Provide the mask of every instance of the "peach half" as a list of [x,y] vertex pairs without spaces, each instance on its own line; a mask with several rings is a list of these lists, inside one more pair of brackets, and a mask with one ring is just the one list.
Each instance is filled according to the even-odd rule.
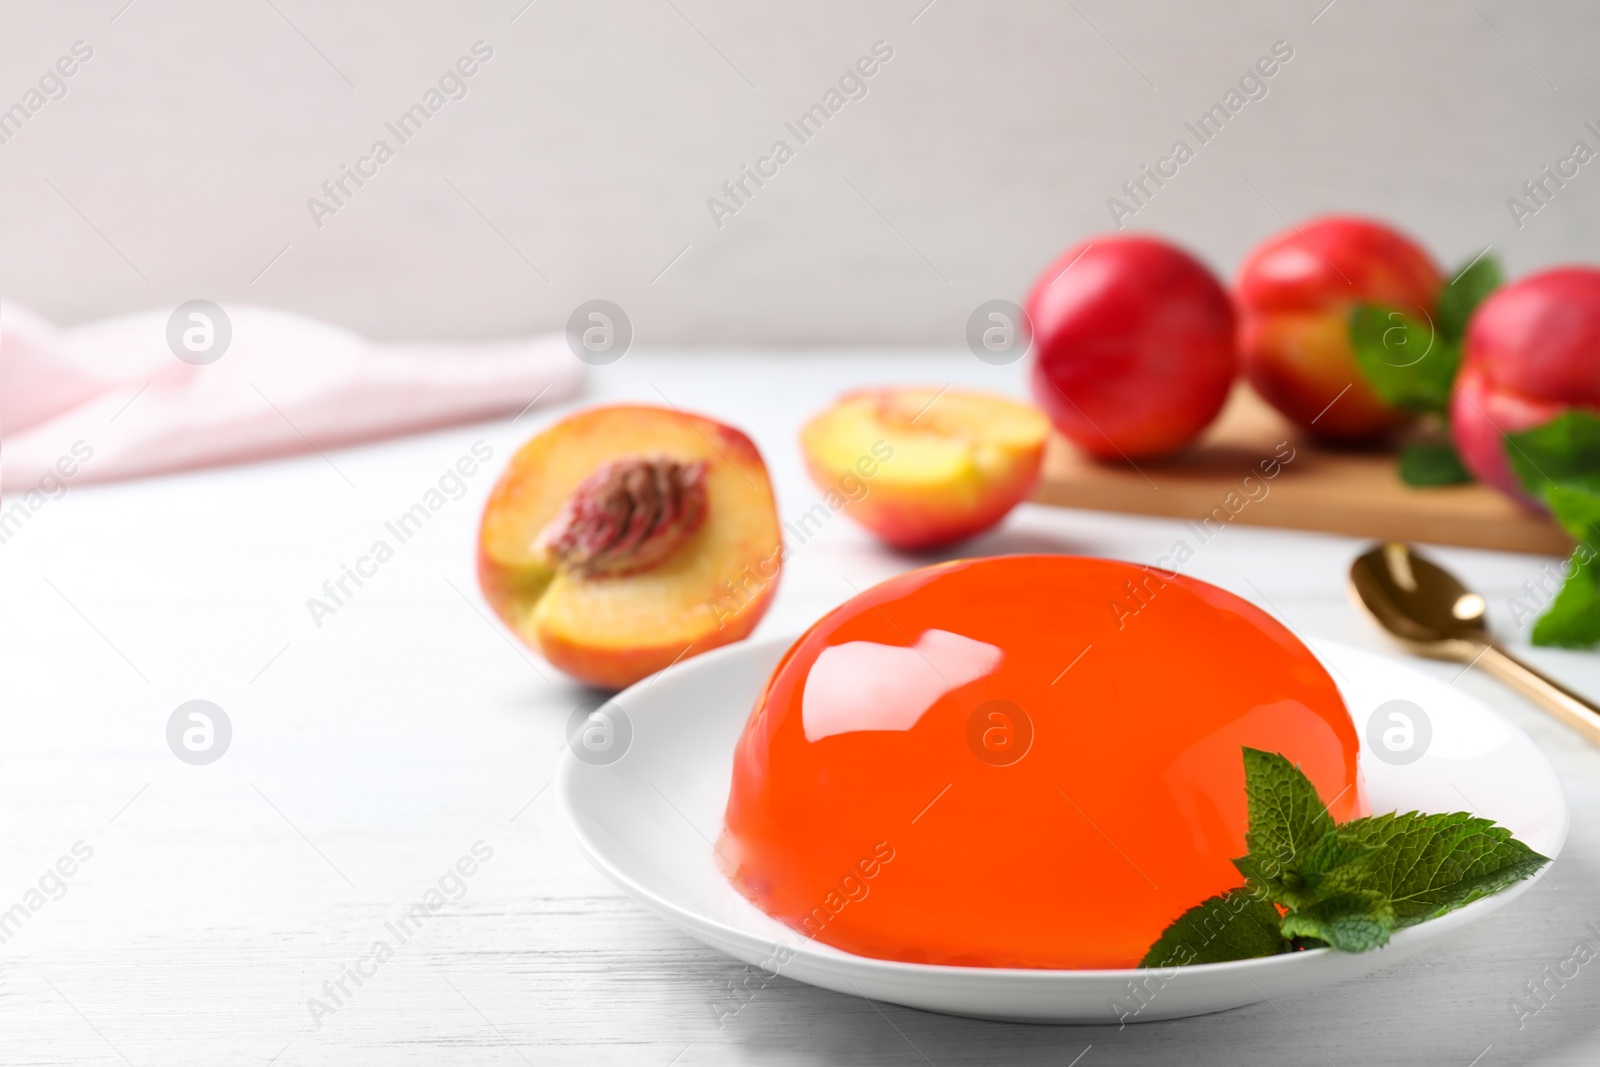
[[921,550],[957,542],[991,527],[1031,493],[1037,481],[1050,428],[1047,418],[1031,405],[993,394],[944,388],[896,387],[851,391],[807,423],[801,434],[809,472],[819,488],[842,499],[844,512],[887,543],[900,549]]
[[533,437],[515,454],[487,500],[479,534],[478,573],[483,594],[506,626],[556,667],[598,688],[620,689],[675,662],[747,636],[764,613],[776,588],[783,553],[774,498],[763,459],[745,433],[707,418],[652,406],[619,405],[575,413]]

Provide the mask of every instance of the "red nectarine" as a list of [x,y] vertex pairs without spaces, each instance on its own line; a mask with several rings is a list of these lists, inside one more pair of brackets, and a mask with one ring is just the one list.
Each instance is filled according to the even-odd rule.
[[1172,244],[1146,237],[1102,236],[1068,251],[1040,275],[1026,302],[1034,339],[1033,396],[1059,431],[1096,458],[1133,460],[1166,455],[1185,447],[1216,417],[1229,393],[1237,369],[1234,310],[1223,287],[1203,264]]
[[1532,504],[1509,465],[1503,436],[1549,422],[1570,406],[1600,412],[1600,268],[1576,266],[1543,271],[1501,288],[1488,297],[1469,321],[1451,411],[1453,434],[1461,459],[1474,476]]
[[1350,338],[1350,316],[1357,303],[1385,304],[1420,319],[1431,319],[1443,280],[1428,254],[1409,238],[1380,223],[1355,217],[1325,216],[1286,230],[1257,245],[1240,268],[1236,293],[1241,308],[1240,345],[1244,374],[1259,394],[1292,421],[1324,440],[1355,442],[1376,440],[1406,422],[1409,414],[1384,403],[1360,373]]

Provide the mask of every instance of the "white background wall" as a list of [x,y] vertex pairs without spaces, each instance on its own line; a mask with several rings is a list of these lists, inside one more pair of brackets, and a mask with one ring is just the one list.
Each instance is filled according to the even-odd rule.
[[[1293,46],[1294,60],[1129,225],[1172,235],[1229,273],[1252,242],[1296,219],[1331,208],[1376,213],[1402,222],[1453,264],[1492,243],[1515,273],[1555,261],[1600,257],[1600,163],[1591,164],[1519,232],[1505,200],[1581,137],[1600,148],[1583,121],[1600,119],[1599,8],[1581,3],[1497,0],[1210,2],[891,0],[737,4],[707,0],[571,0],[367,3],[302,0],[8,0],[0,13],[0,109],[12,105],[80,38],[95,55],[0,151],[0,292],[64,323],[202,298],[288,307],[385,337],[494,336],[559,326],[582,300],[609,297],[630,311],[640,343],[877,341],[960,344],[966,316],[982,300],[1019,295],[1058,250],[1109,225],[1106,199],[1144,163],[1152,162],[1277,39]],[[720,231],[705,203],[880,38],[895,58]],[[338,214],[315,227],[305,202],[481,38],[495,56]]]

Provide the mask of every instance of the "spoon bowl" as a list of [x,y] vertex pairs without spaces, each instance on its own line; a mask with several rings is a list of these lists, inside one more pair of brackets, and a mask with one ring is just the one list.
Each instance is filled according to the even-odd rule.
[[1349,581],[1358,603],[1386,631],[1418,654],[1448,659],[1474,656],[1492,640],[1486,621],[1486,601],[1450,573],[1402,542],[1390,542],[1372,547],[1353,562]]

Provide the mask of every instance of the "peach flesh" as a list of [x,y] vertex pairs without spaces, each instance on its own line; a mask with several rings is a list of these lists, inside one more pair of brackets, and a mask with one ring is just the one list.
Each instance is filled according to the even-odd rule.
[[801,433],[809,473],[819,488],[849,496],[844,512],[888,544],[906,550],[922,550],[961,541],[994,526],[1034,490],[1039,474],[1050,423],[1032,406],[998,395],[956,389],[899,387],[867,389],[849,393],[809,421]]
[[778,582],[782,553],[775,503],[763,460],[748,436],[733,428],[699,415],[641,405],[621,405],[580,411],[533,437],[514,457],[486,503],[479,541],[479,578],[485,597],[509,629],[558,668],[590,684],[610,689],[623,687],[673,663],[746,636],[765,613]]

